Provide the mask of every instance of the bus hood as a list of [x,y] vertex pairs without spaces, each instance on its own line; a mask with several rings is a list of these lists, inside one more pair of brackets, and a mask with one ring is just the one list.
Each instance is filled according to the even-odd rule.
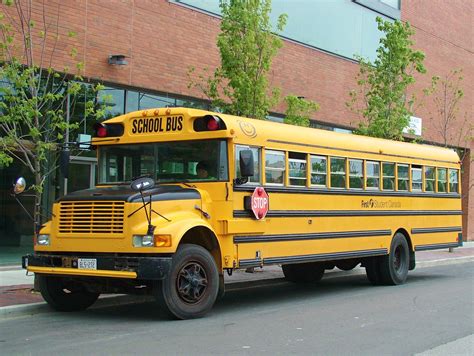
[[[101,187],[82,190],[71,193],[58,199],[57,202],[70,201],[79,201],[104,200],[122,201],[134,203],[142,201],[141,194],[131,189],[129,185],[121,185],[123,186]],[[142,192],[147,202],[152,195],[152,201],[186,200],[193,199],[201,199],[200,193],[196,189],[183,187],[175,185],[164,185]]]

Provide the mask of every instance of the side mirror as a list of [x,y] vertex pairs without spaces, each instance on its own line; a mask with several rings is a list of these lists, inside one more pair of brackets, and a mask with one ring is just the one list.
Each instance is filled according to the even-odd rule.
[[250,177],[254,175],[254,161],[253,152],[250,150],[243,150],[239,152],[240,164],[240,172],[242,177],[246,178]]
[[60,167],[60,172],[63,174],[64,178],[68,178],[69,169],[70,155],[70,151],[68,150],[61,150],[60,155],[60,163],[59,161]]
[[26,181],[23,177],[19,177],[16,181],[13,188],[13,191],[15,195],[21,194],[25,190],[26,186]]
[[152,178],[146,177],[141,177],[143,178],[138,178],[132,181],[131,185],[131,189],[135,191],[142,191],[150,189],[154,187],[155,186],[155,182]]

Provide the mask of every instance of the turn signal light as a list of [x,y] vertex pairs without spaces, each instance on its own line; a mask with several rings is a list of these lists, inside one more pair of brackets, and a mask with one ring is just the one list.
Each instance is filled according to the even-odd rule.
[[158,247],[171,247],[171,235],[154,235],[155,239],[155,246]]

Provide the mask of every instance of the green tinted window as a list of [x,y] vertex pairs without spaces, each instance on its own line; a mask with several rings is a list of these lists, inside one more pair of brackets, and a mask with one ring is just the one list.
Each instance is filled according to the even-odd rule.
[[412,191],[421,191],[422,189],[422,171],[421,167],[412,167]]
[[458,170],[456,169],[449,169],[449,191],[453,193],[457,193],[458,191]]
[[280,151],[271,151],[269,150],[265,152],[265,176],[267,184],[275,184],[282,185],[284,184],[285,166],[285,153]]
[[395,164],[393,163],[383,163],[383,189],[386,190],[394,190],[395,188]]
[[349,162],[349,186],[350,188],[361,189],[363,188],[363,161],[361,160],[354,160],[350,159]]
[[322,156],[311,156],[311,184],[314,185],[323,186],[327,186],[327,158]]
[[401,191],[408,191],[409,183],[409,166],[407,165],[399,165],[401,164],[397,165],[398,183],[398,190]]
[[379,189],[380,185],[379,186],[380,176],[380,166],[379,162],[367,161],[366,164],[366,184],[367,188],[372,189]]
[[330,158],[331,176],[331,187],[334,188],[345,188],[346,186],[346,168],[345,166],[346,158],[332,157]]
[[289,175],[290,185],[302,186],[306,186],[306,160],[296,159],[289,159]]
[[437,171],[438,193],[446,193],[447,191],[447,169],[442,168],[438,168]]
[[434,192],[435,190],[435,168],[433,167],[429,167],[425,166],[425,190],[430,192]]

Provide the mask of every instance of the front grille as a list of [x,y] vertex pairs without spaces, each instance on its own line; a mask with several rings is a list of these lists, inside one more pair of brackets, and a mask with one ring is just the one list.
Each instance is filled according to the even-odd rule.
[[59,233],[96,234],[123,234],[124,209],[124,202],[116,201],[99,201],[79,202],[60,202]]

